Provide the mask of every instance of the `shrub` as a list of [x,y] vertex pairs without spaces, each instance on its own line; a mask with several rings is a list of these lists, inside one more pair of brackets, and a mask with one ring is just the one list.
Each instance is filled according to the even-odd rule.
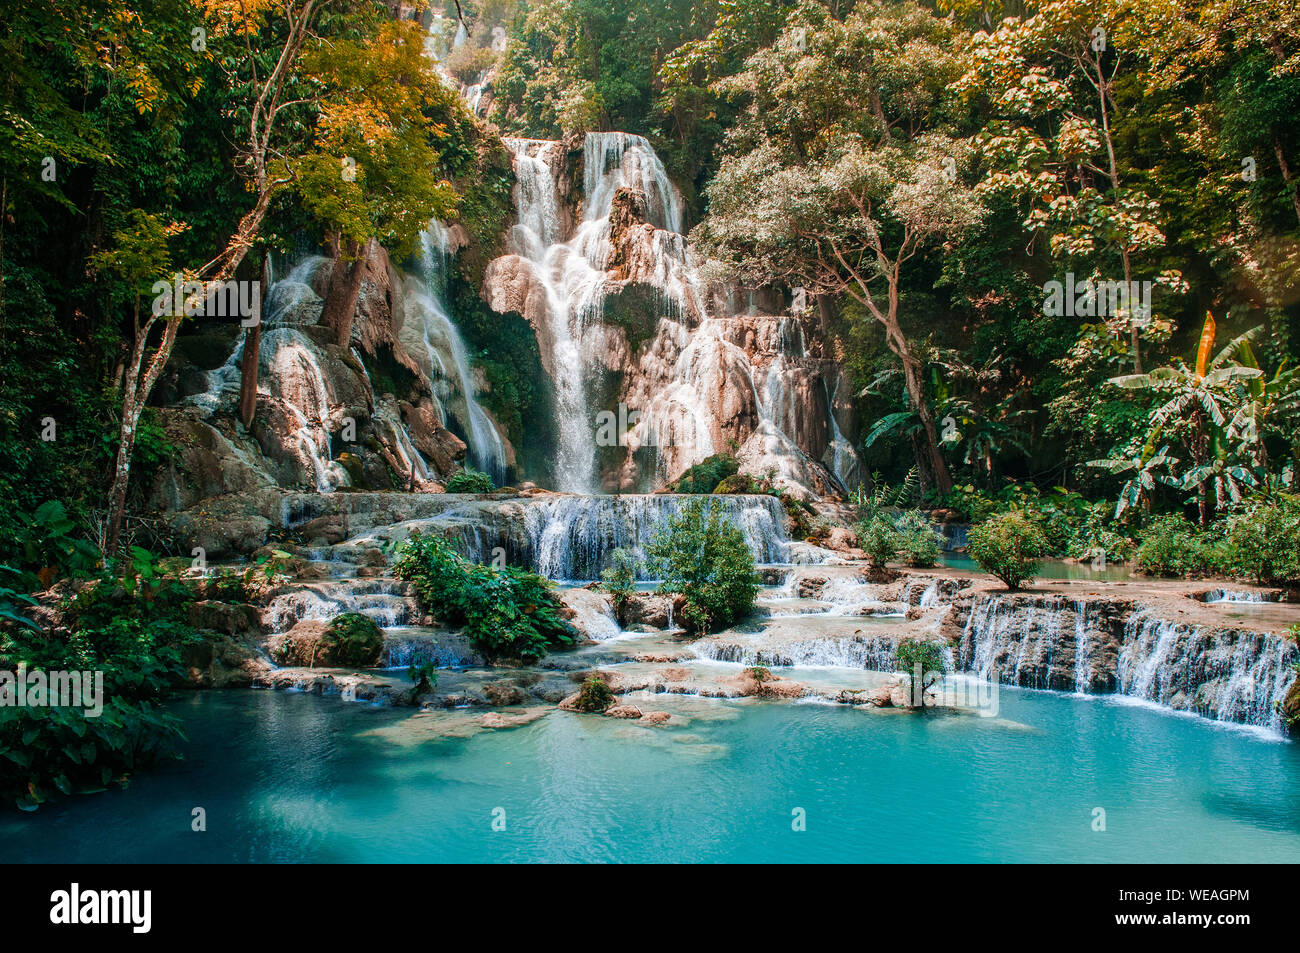
[[893,522],[886,514],[878,513],[859,525],[857,532],[860,547],[865,553],[870,564],[876,568],[884,568],[888,562],[896,558],[898,550],[898,536]]
[[602,587],[611,595],[615,608],[620,611],[634,591],[640,564],[634,553],[621,548],[616,548],[610,554],[610,566],[602,571]]
[[997,577],[1011,590],[1019,589],[1023,582],[1032,578],[1039,568],[1039,560],[1046,551],[1047,545],[1041,528],[1021,511],[1010,511],[990,518],[970,530],[968,538],[968,552],[984,570]]
[[751,610],[758,591],[759,578],[756,574],[753,556],[740,530],[729,523],[719,508],[708,507],[704,499],[696,499],[688,502],[679,514],[672,516],[647,549],[651,570],[662,578],[659,592],[682,594],[686,601],[681,614],[687,625],[700,634],[727,626]]
[[0,622],[0,671],[15,673],[21,664],[29,671],[102,671],[103,709],[97,718],[88,718],[84,708],[0,705],[0,797],[30,811],[58,795],[98,791],[169,752],[183,735],[179,718],[161,707],[174,685],[185,680],[182,651],[205,638],[188,622],[188,612],[196,594],[177,578],[154,571],[152,559],[146,561],[137,556],[134,563],[149,562],[147,576],[135,570],[121,579],[104,572],[61,605],[62,622],[72,634],[60,638],[12,621]]
[[409,698],[413,702],[422,695],[432,692],[438,683],[438,675],[434,664],[427,661],[417,666],[414,662],[408,668],[408,676],[413,683],[413,687],[410,692]]
[[909,567],[932,567],[937,563],[939,552],[939,542],[942,538],[934,529],[928,516],[918,508],[904,512],[895,517],[896,545],[900,559]]
[[767,694],[768,690],[764,684],[773,678],[769,667],[759,664],[747,667],[743,670],[743,674],[747,675],[757,683],[759,695]]
[[585,679],[574,705],[577,710],[590,713],[606,711],[614,702],[616,698],[608,685],[600,675],[593,673]]
[[1265,585],[1300,585],[1300,499],[1284,496],[1276,502],[1256,502],[1228,519],[1223,543],[1222,558],[1228,565],[1223,568],[1233,572],[1248,576]]
[[413,582],[424,607],[445,624],[462,628],[475,649],[490,662],[500,658],[517,658],[528,662],[541,658],[550,648],[572,645],[575,629],[564,619],[564,608],[549,579],[512,567],[499,569],[474,563],[456,554],[444,539],[416,533],[398,546],[394,569],[397,577]]
[[383,648],[383,637],[378,625],[369,617],[357,612],[348,612],[335,617],[322,635],[321,648],[323,656],[331,659],[334,665],[342,667],[371,667],[378,664]]
[[92,573],[100,562],[100,554],[97,548],[85,539],[79,537],[77,523],[68,514],[62,502],[54,500],[42,504],[29,514],[20,512],[16,514],[21,528],[15,544],[18,567],[28,573],[28,582],[39,583],[40,588],[47,588],[57,579],[72,575],[83,576]]
[[1149,575],[1170,576],[1181,576],[1205,571],[1207,562],[1206,544],[1201,533],[1181,515],[1163,515],[1151,519],[1140,533],[1135,564],[1138,571]]
[[495,490],[494,482],[488,474],[469,468],[465,468],[452,475],[445,484],[445,493],[489,493]]
[[[898,671],[907,673],[912,679],[912,690],[911,695],[913,706],[922,702],[924,691],[936,682],[946,670],[946,663],[941,642],[908,638],[900,642],[895,648],[895,664]],[[916,681],[918,669],[920,674],[920,685]]]
[[727,454],[716,454],[692,466],[680,476],[671,488],[675,493],[688,494],[712,494],[724,480],[738,473],[739,463],[735,457]]
[[713,494],[724,495],[736,494],[745,495],[755,495],[767,493],[771,489],[769,485],[747,473],[737,473],[723,479],[713,490]]

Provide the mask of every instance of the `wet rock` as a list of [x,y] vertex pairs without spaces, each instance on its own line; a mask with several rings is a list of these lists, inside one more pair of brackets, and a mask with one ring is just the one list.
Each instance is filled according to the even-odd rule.
[[260,635],[262,630],[259,612],[255,606],[242,603],[230,603],[212,600],[203,600],[191,604],[188,608],[189,623],[198,629],[206,629],[222,633],[229,636],[252,637]]
[[437,409],[430,398],[423,398],[415,405],[404,401],[399,403],[402,419],[417,449],[424,457],[435,473],[445,478],[461,467],[467,450],[466,444],[442,424]]
[[488,704],[498,707],[504,707],[525,704],[528,700],[528,694],[515,682],[507,680],[486,683],[481,686],[481,691]]
[[624,603],[621,615],[625,627],[641,626],[659,630],[668,628],[672,602],[670,596],[645,593],[636,593],[629,596]]
[[629,705],[615,705],[605,710],[604,714],[608,717],[620,719],[642,719],[643,713],[639,708]]
[[181,650],[181,661],[189,686],[200,688],[247,687],[271,668],[247,643],[226,637],[215,639],[206,639],[184,645]]
[[569,620],[578,631],[583,638],[592,642],[602,642],[617,637],[620,633],[620,628],[615,616],[609,597],[603,592],[591,589],[582,588],[565,590],[560,594],[561,602],[573,613]]

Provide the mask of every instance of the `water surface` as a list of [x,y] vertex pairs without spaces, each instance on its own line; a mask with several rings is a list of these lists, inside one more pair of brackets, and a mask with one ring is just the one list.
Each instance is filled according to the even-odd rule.
[[[522,861],[1082,861],[1087,862],[1300,861],[1300,747],[1251,731],[1115,700],[1002,688],[999,716],[869,713],[839,706],[663,697],[632,699],[644,707],[674,711],[677,724],[649,729],[614,719],[552,711],[531,724],[504,731],[481,731],[478,711],[423,716],[303,694],[245,691],[197,693],[176,703],[191,735],[184,760],[139,775],[129,788],[64,802],[33,814],[0,813],[0,861],[342,862]],[[191,831],[192,808],[206,808],[207,831]],[[1105,811],[1105,831],[1094,830],[1097,807]],[[807,829],[792,829],[801,808]]]

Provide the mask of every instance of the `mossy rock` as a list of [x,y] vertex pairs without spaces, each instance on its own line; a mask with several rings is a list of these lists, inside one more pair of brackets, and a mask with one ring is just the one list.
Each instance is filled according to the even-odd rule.
[[346,451],[339,454],[336,460],[348,474],[352,489],[367,489],[365,473],[363,461],[356,455]]
[[359,613],[349,612],[335,617],[322,635],[318,656],[319,664],[342,667],[372,667],[378,664],[383,650],[383,636],[377,624],[370,618]]
[[615,696],[605,680],[600,674],[594,673],[586,678],[576,699],[572,706],[579,711],[589,713],[603,712],[615,702]]
[[1292,684],[1287,694],[1281,704],[1281,713],[1285,724],[1293,736],[1300,737],[1300,678],[1297,678]]

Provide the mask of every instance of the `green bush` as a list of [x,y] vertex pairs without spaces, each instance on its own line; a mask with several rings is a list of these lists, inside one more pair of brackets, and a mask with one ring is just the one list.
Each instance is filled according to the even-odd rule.
[[613,705],[615,697],[608,685],[600,675],[593,673],[585,679],[574,705],[577,710],[590,713],[603,712]]
[[1202,533],[1181,515],[1170,514],[1154,517],[1141,529],[1135,560],[1136,569],[1144,574],[1162,576],[1182,576],[1205,572],[1210,568],[1206,541]]
[[870,564],[876,568],[883,568],[898,556],[898,535],[893,521],[887,514],[877,513],[858,526],[857,533],[860,548],[864,551]]
[[1010,511],[990,518],[970,530],[968,538],[968,553],[986,571],[997,577],[1011,590],[1018,589],[1026,581],[1032,578],[1039,568],[1039,560],[1047,551],[1047,542],[1039,525],[1020,511]]
[[24,570],[29,584],[43,588],[50,586],[56,579],[72,576],[84,576],[94,571],[101,558],[97,548],[79,535],[77,523],[68,515],[63,503],[53,500],[42,504],[29,514],[20,512],[16,514],[20,527],[18,538],[13,541],[16,545],[17,568]]
[[416,533],[398,546],[394,569],[397,577],[413,582],[424,607],[447,626],[462,627],[474,648],[490,662],[503,658],[534,661],[545,655],[550,648],[573,645],[575,630],[564,618],[564,608],[548,579],[513,567],[499,569],[474,563],[455,553],[444,539]]
[[770,486],[761,480],[747,473],[736,473],[725,478],[714,488],[713,493],[719,495],[755,495],[768,493]]
[[715,454],[696,464],[683,473],[671,487],[674,493],[689,494],[706,494],[713,493],[723,481],[737,473],[739,466],[736,457],[726,454]]
[[492,479],[488,474],[469,468],[465,468],[452,475],[445,484],[445,493],[492,493],[496,488]]
[[123,782],[130,772],[172,751],[174,743],[184,737],[179,719],[161,707],[174,685],[185,679],[181,651],[204,638],[188,623],[188,610],[196,594],[177,578],[156,572],[151,560],[142,574],[138,555],[122,578],[103,573],[62,604],[62,622],[72,634],[61,638],[13,621],[0,621],[0,671],[16,673],[20,664],[28,671],[103,672],[103,711],[98,717],[88,717],[84,708],[64,707],[0,706],[0,796],[29,811],[59,795],[103,790],[113,782]]
[[[895,648],[895,665],[897,670],[908,674],[912,680],[911,700],[914,706],[922,702],[924,691],[940,679],[947,668],[942,644],[935,641],[907,638],[900,642]],[[916,682],[918,668],[920,673],[920,686]]]
[[449,477],[445,485],[445,493],[491,493],[497,488],[489,474],[466,467]]
[[639,562],[633,553],[621,548],[616,548],[610,554],[610,565],[601,572],[602,587],[610,594],[616,609],[620,610],[635,590],[635,583],[639,569]]
[[895,518],[896,542],[899,557],[907,566],[921,568],[934,566],[938,562],[940,535],[934,530],[928,515],[918,509],[903,511]]
[[372,667],[378,664],[383,651],[383,636],[377,624],[369,617],[357,612],[348,612],[336,616],[322,635],[321,645],[322,655],[332,660],[333,664],[340,667]]
[[686,599],[682,614],[684,622],[699,634],[725,627],[746,614],[752,609],[759,588],[753,556],[741,531],[728,521],[719,508],[708,507],[704,499],[695,499],[688,502],[679,514],[672,516],[647,549],[651,571],[661,578],[659,592],[681,594]]
[[1300,585],[1300,500],[1293,496],[1282,496],[1276,501],[1254,502],[1227,520],[1220,558],[1226,565],[1220,568],[1230,572],[1251,577],[1260,584],[1295,586]]

